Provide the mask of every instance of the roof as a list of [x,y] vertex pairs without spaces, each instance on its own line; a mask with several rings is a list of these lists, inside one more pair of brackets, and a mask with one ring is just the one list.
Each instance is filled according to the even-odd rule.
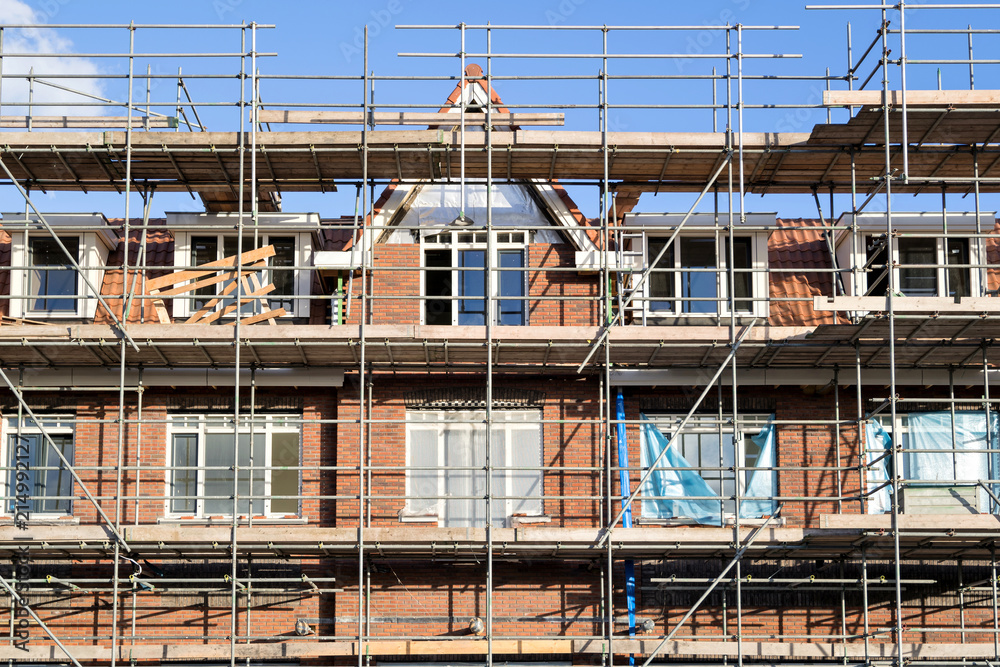
[[[129,235],[129,249],[128,266],[164,267],[148,269],[145,278],[150,279],[159,277],[171,272],[174,265],[174,236],[166,227],[146,229],[145,258],[140,257],[143,230],[130,230]],[[129,268],[127,282],[122,267],[126,239],[121,235],[117,247],[110,253],[101,286],[101,294],[116,317],[121,321],[124,306],[121,295],[128,293],[134,282],[136,295],[148,295],[141,272]],[[157,323],[157,319],[151,301],[144,299],[133,299],[127,318],[128,323]],[[112,321],[106,309],[99,304],[94,323],[108,323]],[[166,219],[150,219],[149,225],[165,225]],[[114,225],[123,225],[124,219],[109,220]],[[172,311],[172,303],[167,300],[166,307],[168,312]],[[134,223],[142,225],[142,219],[135,219]]]
[[790,301],[772,300],[770,304],[770,323],[774,326],[815,326],[835,323],[834,313],[813,311],[812,297],[819,295],[833,296],[833,278],[830,252],[820,227],[824,224],[820,219],[777,219],[776,226],[788,228],[771,232],[768,241],[769,290],[771,299],[795,298],[802,300]]
[[[488,93],[491,101],[500,113],[510,113],[509,109],[504,106],[501,98],[493,86],[488,87],[482,68],[478,64],[470,63],[465,67],[465,77],[450,94],[446,100],[446,106],[439,108],[439,113],[444,114],[452,113],[460,106],[463,90],[469,86],[477,86]],[[542,185],[550,187],[576,225],[591,228],[585,230],[586,237],[599,248],[600,242],[600,233],[596,226],[598,219],[585,217],[565,188],[553,179],[543,184],[530,181],[523,183],[523,187],[538,187]],[[397,179],[393,179],[382,192],[372,207],[371,213],[365,216],[364,223],[367,228],[375,218],[384,211],[395,191],[402,186]],[[348,249],[358,240],[349,238],[340,249]],[[435,129],[441,126],[429,126],[429,129]],[[519,129],[513,126],[512,130]]]

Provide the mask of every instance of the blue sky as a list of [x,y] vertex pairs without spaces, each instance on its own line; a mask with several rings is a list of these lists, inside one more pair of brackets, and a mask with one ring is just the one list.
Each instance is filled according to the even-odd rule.
[[[586,0],[511,0],[504,2],[377,0],[366,2],[311,2],[263,0],[209,0],[157,3],[111,0],[0,0],[0,22],[58,24],[238,24],[245,21],[277,26],[257,31],[257,51],[278,55],[258,58],[261,76],[299,75],[358,76],[362,74],[361,34],[369,28],[369,68],[378,76],[455,76],[460,72],[457,58],[399,58],[399,52],[457,53],[460,44],[457,30],[399,30],[400,24],[591,25],[715,25],[726,24],[800,26],[796,31],[744,31],[744,52],[798,57],[745,60],[744,73],[801,76],[844,75],[847,66],[846,25],[852,23],[855,59],[875,36],[880,14],[874,10],[806,11],[804,2],[749,0],[705,0],[690,3]],[[208,129],[234,130],[240,118],[232,103],[239,98],[238,58],[138,57],[134,64],[135,73],[153,72],[150,94],[154,110],[173,115],[178,67]],[[123,79],[85,79],[127,73],[126,58],[6,58],[4,74],[23,72],[33,65],[37,76],[120,102],[128,96]],[[595,105],[598,100],[597,82],[593,80],[499,81],[495,84],[505,102],[565,113],[567,129],[597,130],[595,109],[552,109],[556,105]],[[5,52],[127,53],[130,38],[126,30],[56,28],[39,32],[6,31]],[[609,31],[607,48],[614,54],[670,53],[695,56],[725,52],[725,33],[704,28],[687,31]],[[358,81],[306,81],[262,79],[260,96],[268,107],[360,103],[363,88]],[[137,53],[239,53],[240,31],[138,29],[135,34]],[[601,31],[492,31],[493,53],[600,53]],[[710,82],[673,80],[611,81],[608,101],[613,105],[711,103]],[[623,131],[712,131],[712,116],[709,110],[613,108],[609,114],[610,128]],[[494,76],[594,76],[602,68],[599,58],[494,58]],[[824,84],[820,81],[747,81],[743,89],[746,104],[819,104]],[[455,83],[443,81],[377,81],[374,98],[382,110],[401,104],[434,106],[444,100]],[[610,74],[698,75],[725,68],[725,59],[691,57],[682,59],[612,59]],[[907,28],[999,28],[1000,10],[922,10],[908,2]],[[807,132],[827,117],[823,109],[748,109],[744,128],[755,131]],[[101,210],[114,217],[124,214],[124,201],[119,195],[37,194],[41,210]],[[966,59],[966,36],[909,36],[908,58]],[[285,210],[315,210],[328,217],[353,211],[353,187],[338,194],[288,194]],[[747,210],[776,211],[788,216],[815,216],[811,197],[747,196]],[[81,98],[36,84],[35,101],[49,102],[48,113],[121,114],[106,108],[64,107]],[[639,210],[661,211],[687,210],[695,195],[662,195],[644,197]],[[909,88],[937,88],[938,65],[912,65],[908,70]],[[8,114],[27,96],[25,81],[4,79],[1,100]],[[940,66],[943,88],[968,89],[968,65]],[[198,209],[200,203],[183,194],[160,195],[154,211]],[[977,65],[976,88],[999,88],[1000,65]],[[596,188],[578,188],[572,192],[587,215],[599,214]],[[993,58],[1000,35],[975,35],[976,58]],[[939,207],[941,197],[905,197],[893,205],[899,209]],[[20,210],[24,203],[11,187],[0,188],[0,210]],[[486,51],[484,31],[467,30],[467,53]],[[947,202],[950,210],[971,209],[972,197]],[[146,88],[144,81],[133,92],[133,101],[145,104]],[[846,121],[846,111],[834,110],[833,122]],[[899,25],[899,12],[889,11],[892,28]],[[998,205],[986,196],[983,207],[994,210]],[[469,58],[485,66],[485,58]],[[838,198],[838,211],[847,203]]]

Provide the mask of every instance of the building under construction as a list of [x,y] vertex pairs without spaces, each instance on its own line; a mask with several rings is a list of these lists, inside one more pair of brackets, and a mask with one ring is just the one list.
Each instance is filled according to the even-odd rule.
[[[411,26],[447,52],[401,53],[430,62],[427,76],[373,75],[365,43],[362,71],[324,76],[277,73],[265,26],[49,26],[45,29],[105,31],[130,49],[107,53],[107,77],[123,98],[87,93],[72,76],[18,65],[73,55],[16,52],[18,25],[0,26],[0,188],[25,206],[0,220],[0,361],[4,506],[0,516],[0,572],[8,629],[0,655],[10,665],[176,665],[573,664],[990,666],[1000,659],[1000,449],[995,379],[1000,251],[994,193],[1000,191],[1000,92],[975,88],[976,52],[995,28],[906,30],[906,16],[937,7],[875,6],[861,41],[846,30],[847,71],[784,75],[779,37],[792,26]],[[510,34],[542,43],[569,30],[600,49],[532,55],[494,48]],[[663,45],[693,31],[713,36],[697,55],[614,50],[652,34]],[[209,53],[173,53],[146,46],[147,35],[202,30]],[[51,204],[82,193],[116,193],[117,208],[94,213],[53,212]],[[680,127],[696,116],[703,131],[619,131],[613,119],[628,108],[650,115],[657,130]],[[290,211],[298,192],[354,197],[353,210]],[[527,83],[590,91],[578,99],[520,99],[504,91]],[[907,87],[907,75],[959,65],[963,85]],[[747,209],[750,194],[803,207],[793,218]],[[820,87],[823,100],[785,102],[779,84]],[[790,133],[780,120],[803,109],[827,121]],[[58,115],[39,92],[55,88],[72,97],[74,113]],[[182,196],[197,210],[156,215],[159,198]],[[549,74],[552,59],[585,62],[588,74]],[[902,192],[940,205],[898,209]],[[663,101],[657,89],[701,90]],[[651,95],[614,97],[630,85]],[[974,21],[993,15],[964,4]]]

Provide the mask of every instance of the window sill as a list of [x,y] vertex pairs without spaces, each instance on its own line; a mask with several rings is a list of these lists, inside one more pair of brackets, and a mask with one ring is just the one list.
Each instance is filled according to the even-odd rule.
[[[76,526],[81,524],[79,518],[70,516],[43,516],[36,518],[32,518],[25,522],[25,525],[29,527],[38,526],[64,526],[69,525]],[[16,525],[13,518],[9,516],[2,516],[0,519],[0,527],[6,527]]]
[[[184,516],[182,517],[161,517],[157,519],[157,524],[166,525],[220,525],[231,526],[233,522],[232,517],[219,516],[203,517]],[[261,516],[252,518],[254,525],[307,525],[308,517],[288,516]],[[238,525],[247,525],[249,522],[246,516],[241,516],[238,521]]]
[[439,518],[437,514],[408,514],[401,510],[398,515],[400,523],[432,524],[436,527],[439,523]]
[[514,528],[523,527],[547,523],[551,523],[552,517],[548,515],[531,515],[515,516],[517,515],[511,517],[510,522],[511,527]]

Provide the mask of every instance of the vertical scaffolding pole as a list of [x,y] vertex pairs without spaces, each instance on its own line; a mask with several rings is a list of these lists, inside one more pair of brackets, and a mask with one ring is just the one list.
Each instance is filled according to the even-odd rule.
[[[368,145],[369,123],[365,122],[362,127],[362,219],[363,223],[361,257],[361,315],[359,329],[359,381],[358,426],[359,430],[358,451],[358,509],[358,624],[357,665],[363,667],[367,647],[365,603],[365,530],[366,504],[365,467],[366,418],[370,418],[365,409],[367,375],[366,370],[366,323],[368,316],[367,281],[367,243],[373,240],[374,230],[366,230],[369,211],[368,165],[369,150]],[[363,76],[363,115],[367,121],[370,110],[368,56],[368,25],[364,30]],[[368,224],[374,225],[374,214]]]
[[[230,601],[230,667],[236,667],[236,644],[238,632],[237,591],[238,561],[238,533],[240,492],[239,485],[240,466],[239,455],[241,406],[240,367],[241,357],[240,338],[243,294],[241,277],[243,270],[242,254],[243,250],[245,174],[245,134],[244,129],[246,105],[245,93],[246,85],[246,24],[241,25],[240,67],[239,126],[240,130],[238,151],[239,159],[239,184],[236,193],[238,197],[236,239],[237,250],[236,295],[236,313],[233,332],[234,339],[233,444],[233,514],[231,526]],[[248,503],[248,516],[252,511],[252,491]],[[252,442],[247,445],[252,450]]]
[[[487,160],[486,197],[486,226],[487,248],[485,262],[484,289],[486,297],[485,331],[487,351],[485,460],[486,464],[486,557],[487,565],[486,588],[486,629],[487,651],[486,667],[493,667],[493,598],[494,576],[493,541],[494,537],[493,514],[494,493],[492,448],[493,444],[493,384],[494,360],[492,338],[494,319],[496,315],[493,297],[493,253],[495,248],[493,227],[492,168],[492,73],[491,28],[486,29],[487,46],[486,89],[486,138]],[[504,464],[510,468],[515,461],[507,461],[505,456]],[[502,275],[495,281],[502,284]],[[463,56],[465,50],[463,25]],[[463,66],[463,91],[465,71]],[[529,264],[525,256],[524,266]],[[463,122],[463,137],[465,127]]]

